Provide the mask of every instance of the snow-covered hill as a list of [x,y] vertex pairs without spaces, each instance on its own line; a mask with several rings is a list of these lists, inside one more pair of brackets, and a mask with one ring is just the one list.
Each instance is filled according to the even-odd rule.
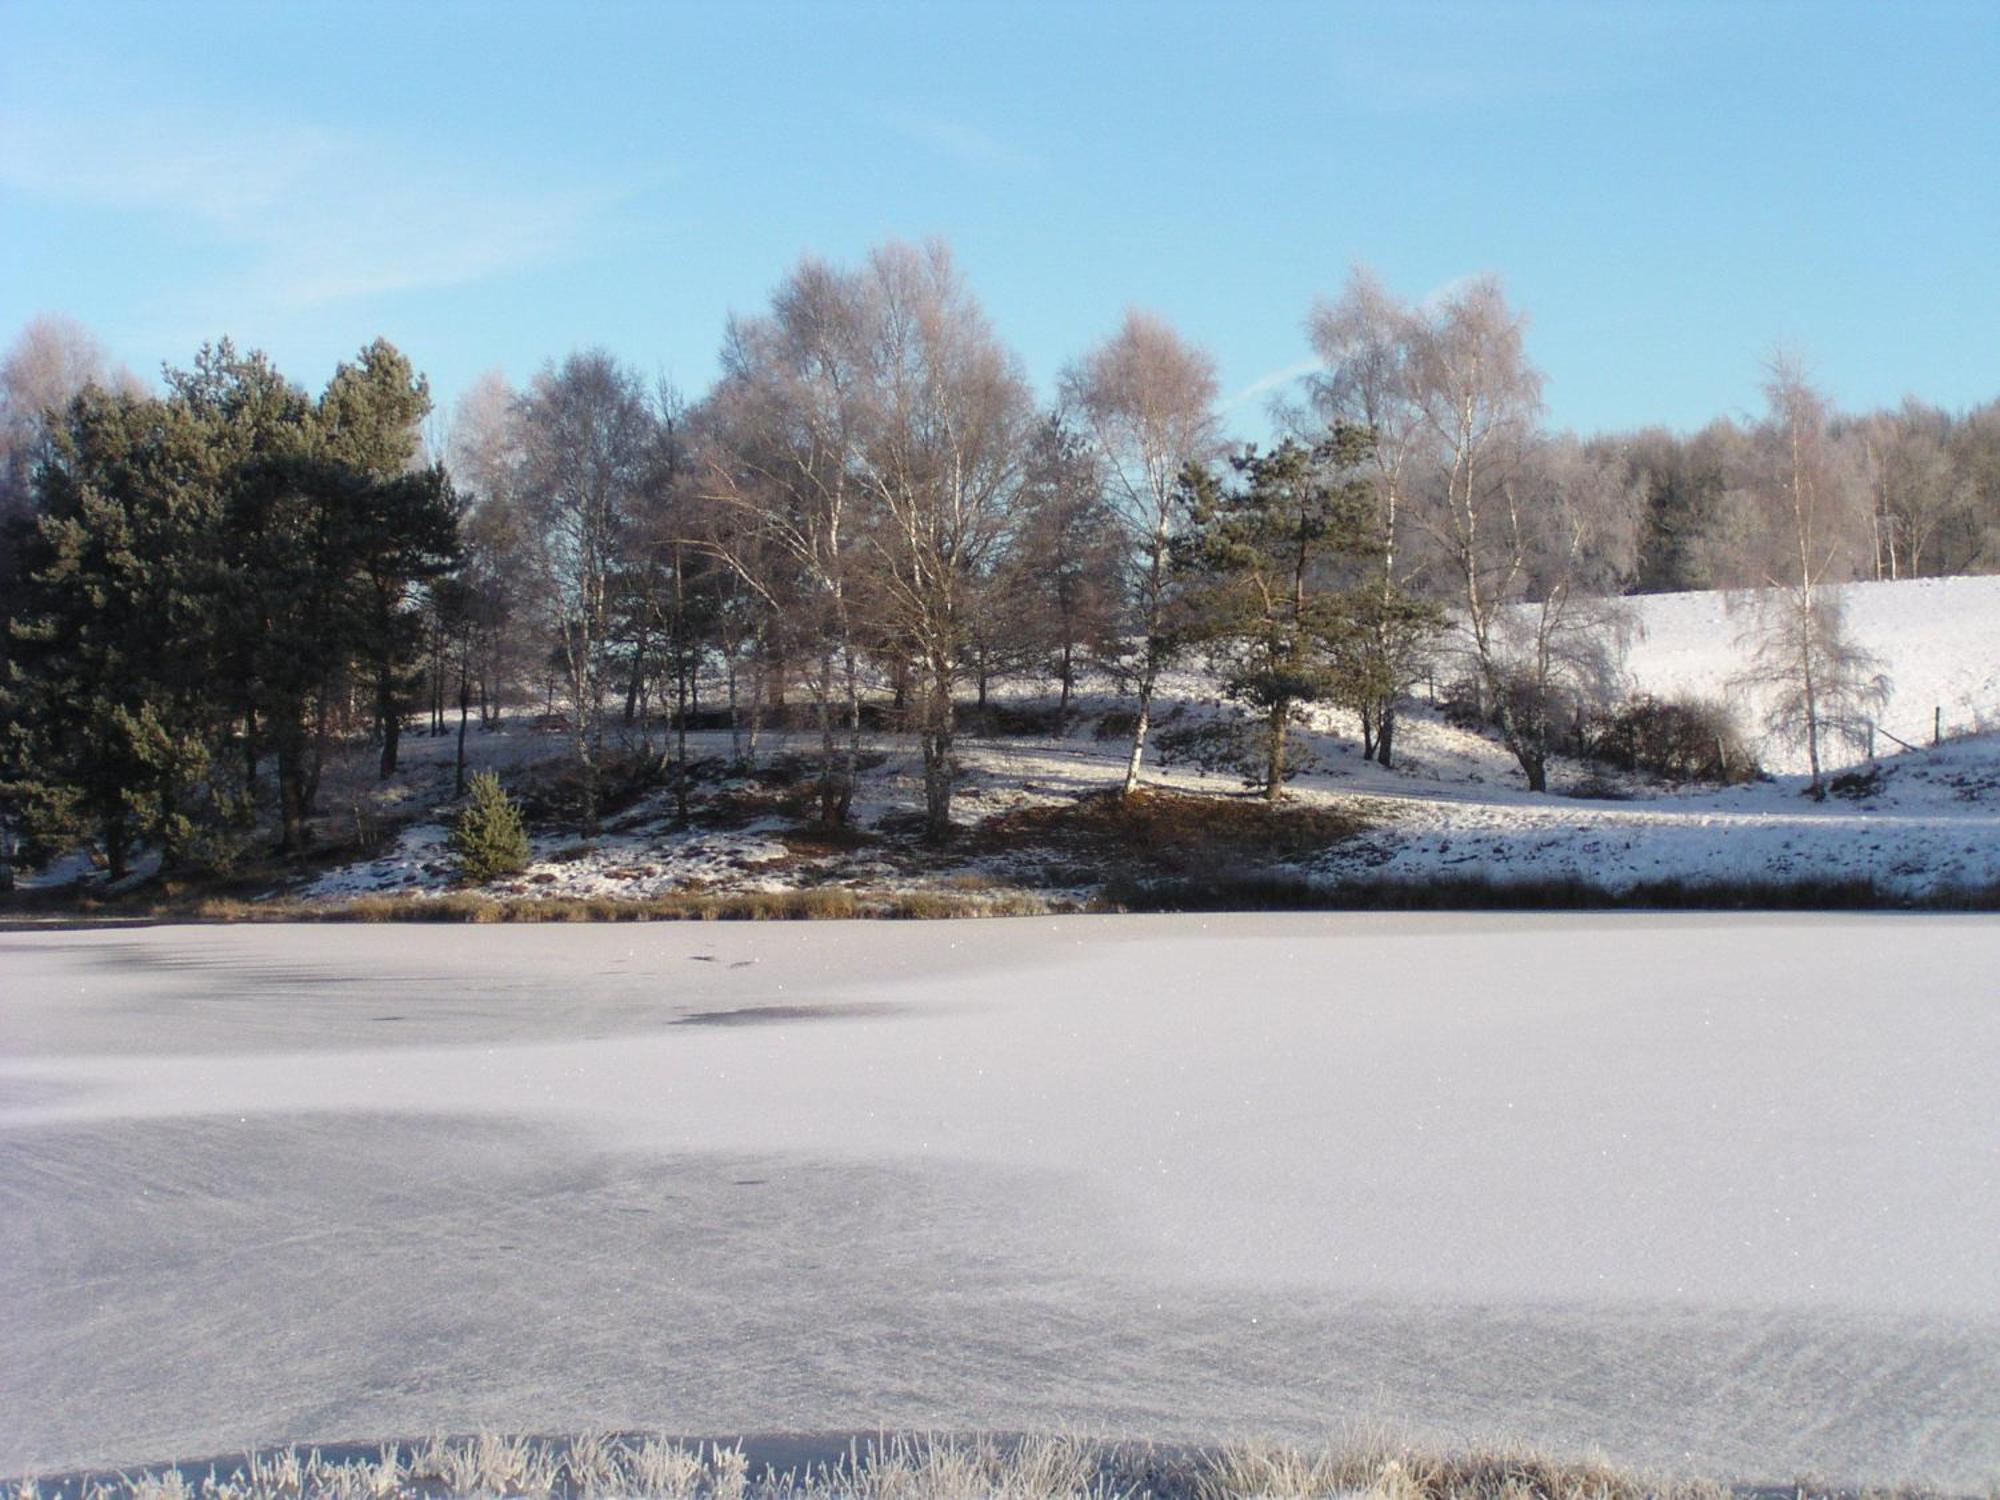
[[[1851,584],[1834,591],[1843,601],[1851,640],[1879,657],[1893,692],[1879,723],[1878,754],[1895,751],[1891,735],[1913,746],[1928,746],[1939,718],[1947,735],[2000,726],[2000,575]],[[1763,696],[1734,685],[1751,663],[1752,596],[1708,592],[1647,596],[1630,600],[1634,627],[1624,669],[1635,689],[1663,697],[1686,694],[1727,699],[1768,770],[1804,770],[1804,750],[1765,741],[1762,734]],[[1838,748],[1832,758],[1834,765],[1859,760],[1862,754]]]

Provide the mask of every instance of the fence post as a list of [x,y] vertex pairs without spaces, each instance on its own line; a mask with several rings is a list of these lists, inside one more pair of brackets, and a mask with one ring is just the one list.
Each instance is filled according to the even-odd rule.
[[1941,742],[1941,705],[1934,707],[1934,726],[1933,747],[1937,747]]

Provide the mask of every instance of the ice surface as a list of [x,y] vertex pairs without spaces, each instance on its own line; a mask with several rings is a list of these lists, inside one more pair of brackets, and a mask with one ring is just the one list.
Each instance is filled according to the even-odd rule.
[[1762,1479],[1816,1473],[1984,1485],[2000,1470],[2000,1007],[2000,923],[1987,917],[1356,916],[578,928],[262,927],[0,935],[0,1471],[171,1458],[277,1441],[327,1441],[474,1428],[658,1427],[689,1433],[1075,1425],[1121,1435],[1323,1437],[1351,1419],[1383,1417],[1450,1438],[1510,1435],[1652,1465]]

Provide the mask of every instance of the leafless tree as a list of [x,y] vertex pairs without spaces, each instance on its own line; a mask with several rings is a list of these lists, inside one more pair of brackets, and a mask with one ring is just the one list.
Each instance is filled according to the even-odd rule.
[[1179,480],[1186,467],[1210,462],[1221,449],[1221,425],[1215,409],[1219,391],[1214,361],[1206,351],[1183,340],[1166,322],[1148,313],[1129,309],[1119,330],[1067,371],[1061,383],[1065,402],[1094,441],[1104,467],[1108,493],[1126,533],[1134,636],[1129,673],[1136,687],[1137,707],[1123,790],[1129,796],[1137,784],[1143,761],[1159,674],[1167,662],[1170,640],[1167,625],[1172,584],[1171,546],[1179,521],[1177,502]]
[[457,489],[482,501],[505,499],[521,471],[522,410],[519,396],[499,369],[490,369],[481,373],[456,401],[440,436],[440,457],[451,470]]
[[1079,671],[1085,660],[1109,653],[1122,612],[1124,575],[1122,538],[1117,517],[1106,500],[1099,462],[1093,449],[1058,415],[1049,415],[1037,431],[1026,455],[1017,521],[1006,563],[1012,585],[1004,592],[1013,605],[1015,625],[1058,683],[1057,726],[1065,728]]
[[936,841],[949,836],[955,737],[954,693],[977,616],[977,593],[1005,534],[1034,408],[1018,359],[999,342],[942,241],[918,247],[894,241],[874,250],[860,278],[866,403],[855,474],[872,510],[869,538],[888,634],[909,645],[918,671],[917,725],[924,771],[927,836]]
[[1975,500],[1971,476],[1954,463],[1950,448],[1951,424],[1945,413],[1909,397],[1896,412],[1876,412],[1852,425],[1852,439],[1860,444],[1869,491],[1874,578],[1883,579],[1923,576],[1938,539],[1969,516]]
[[[775,294],[769,315],[731,320],[725,341],[722,379],[699,415],[695,462],[698,490],[719,512],[697,535],[762,603],[761,615],[774,629],[756,631],[758,640],[782,659],[805,660],[821,736],[819,818],[830,826],[847,821],[860,751],[861,622],[856,612],[862,500],[854,473],[867,405],[859,352],[865,329],[856,279],[814,259],[801,261]],[[845,746],[836,751],[836,727],[845,724]],[[751,711],[761,713],[761,681]]]
[[142,383],[126,367],[115,362],[98,339],[74,319],[43,313],[26,322],[0,362],[0,557],[4,557],[6,527],[10,519],[27,512],[34,469],[46,454],[51,418],[60,414],[78,394],[93,385],[138,396],[144,394]]
[[1523,521],[1520,602],[1499,613],[1494,623],[1495,691],[1503,696],[1500,730],[1535,791],[1547,790],[1547,761],[1566,721],[1585,709],[1606,707],[1616,697],[1630,620],[1618,592],[1636,565],[1644,494],[1616,453],[1592,450],[1566,435],[1536,443],[1517,482]]
[[642,382],[605,352],[593,351],[570,356],[560,367],[549,366],[536,379],[519,405],[521,464],[515,485],[526,521],[526,552],[533,582],[561,662],[581,790],[580,826],[587,836],[597,832],[603,753],[602,717],[615,569],[655,471],[656,427]]
[[1528,596],[1536,560],[1563,554],[1561,518],[1548,504],[1562,487],[1537,484],[1541,374],[1525,357],[1524,318],[1509,307],[1497,278],[1485,275],[1463,284],[1415,316],[1409,324],[1408,381],[1422,423],[1413,445],[1409,514],[1426,556],[1433,590],[1448,607],[1483,708],[1492,714],[1535,791],[1547,787],[1542,720],[1548,706],[1539,691],[1521,692],[1521,664],[1507,610]]
[[1847,638],[1842,607],[1827,586],[1856,572],[1856,538],[1867,512],[1867,496],[1852,454],[1835,440],[1830,402],[1810,382],[1799,358],[1781,350],[1768,363],[1765,390],[1769,413],[1757,435],[1754,469],[1746,478],[1745,491],[1758,502],[1764,522],[1764,589],[1752,602],[1754,665],[1741,681],[1772,693],[1765,724],[1776,737],[1806,746],[1814,797],[1824,797],[1822,749],[1828,735],[1853,741],[1864,735],[1867,718],[1887,701],[1889,685],[1874,658]]
[[1390,293],[1368,269],[1356,266],[1338,300],[1316,302],[1307,320],[1308,336],[1322,368],[1304,382],[1313,423],[1321,434],[1332,434],[1344,424],[1369,433],[1365,465],[1374,511],[1375,546],[1370,569],[1374,576],[1363,583],[1378,596],[1367,631],[1365,668],[1355,678],[1375,685],[1354,704],[1363,724],[1364,752],[1388,767],[1392,765],[1397,704],[1424,669],[1426,632],[1412,629],[1419,617],[1401,604],[1421,583],[1421,557],[1409,544],[1408,488],[1421,465],[1428,428],[1417,382],[1422,323],[1417,312]]
[[525,404],[499,370],[488,370],[475,379],[431,437],[432,450],[445,463],[467,508],[462,525],[466,554],[457,603],[463,617],[455,621],[467,696],[477,702],[482,730],[498,727],[506,704],[529,674],[529,664],[554,648],[542,631],[547,622],[530,604],[529,525],[519,487],[525,476],[523,441]]

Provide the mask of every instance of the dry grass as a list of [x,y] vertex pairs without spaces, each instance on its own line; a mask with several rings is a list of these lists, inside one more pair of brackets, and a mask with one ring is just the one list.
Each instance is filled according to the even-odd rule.
[[977,881],[954,888],[868,892],[837,885],[762,892],[688,891],[644,898],[596,897],[538,897],[500,898],[460,891],[431,897],[372,894],[337,903],[309,903],[281,900],[255,902],[212,898],[172,911],[157,908],[152,915],[204,922],[358,922],[521,923],[952,918],[1043,915],[1063,908],[1036,892]]
[[[1115,1496],[1164,1500],[1545,1500],[1725,1500],[1731,1488],[1710,1481],[1659,1481],[1597,1460],[1561,1461],[1523,1449],[1451,1454],[1378,1439],[1329,1450],[1251,1442],[1203,1452],[1100,1443],[1064,1436],[946,1438],[891,1436],[851,1444],[838,1459],[782,1472],[755,1465],[740,1446],[691,1443],[665,1437],[585,1434],[563,1441],[487,1434],[339,1454],[284,1449],[217,1464],[8,1483],[11,1500],[398,1500],[440,1496],[517,1496],[532,1500],[765,1500],[1108,1500]],[[1785,1488],[1797,1500],[1916,1500],[1930,1492],[1913,1489],[1857,1491],[1801,1481]]]
[[1173,875],[1261,867],[1319,853],[1367,827],[1366,821],[1349,808],[1288,800],[1273,804],[1254,796],[1195,793],[1144,786],[1125,799],[1114,790],[1087,794],[1069,803],[1022,808],[988,820],[971,837],[978,849],[999,853],[1035,846],[1057,851],[1074,861],[1091,863],[1108,873]]

